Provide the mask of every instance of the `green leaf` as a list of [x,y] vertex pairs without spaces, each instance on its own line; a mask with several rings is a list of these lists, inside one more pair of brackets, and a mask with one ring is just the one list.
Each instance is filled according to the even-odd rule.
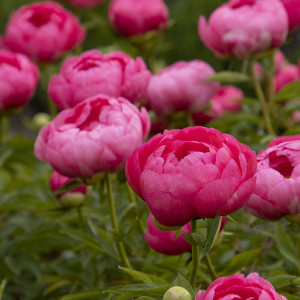
[[278,276],[273,276],[268,278],[268,281],[273,285],[275,289],[278,289],[286,286],[295,285],[300,285],[300,277],[295,276],[291,275],[276,275]]
[[235,224],[236,225],[240,226],[240,225],[234,218],[229,215],[226,215],[226,219],[231,222]]
[[289,300],[300,300],[300,296],[296,296],[284,293],[282,293],[280,294],[284,296]]
[[81,184],[76,180],[72,180],[55,191],[54,195],[56,195],[56,196],[64,193],[74,189],[78,187]]
[[222,83],[231,84],[239,83],[244,82],[249,82],[251,78],[243,73],[230,71],[222,71],[224,72],[219,72],[212,76],[206,79],[206,81],[218,81]]
[[219,275],[219,277],[227,275],[231,275],[238,272],[252,263],[257,257],[261,251],[261,248],[256,248],[258,249],[254,249],[235,255],[233,258],[230,262],[226,269],[222,271]]
[[62,287],[72,285],[73,283],[71,281],[67,280],[63,280],[61,281],[55,282],[55,283],[51,285],[43,292],[43,296],[47,296],[49,294]]
[[188,279],[185,278],[182,274],[178,273],[178,274],[174,281],[172,285],[175,286],[179,286],[184,288],[192,295],[194,295],[194,291]]
[[138,279],[151,285],[152,286],[167,285],[169,284],[165,279],[161,278],[142,272],[130,269],[129,268],[119,267],[121,270],[125,272],[131,276],[135,279]]
[[281,89],[272,101],[276,102],[293,99],[294,98],[300,97],[300,81],[296,81],[288,84]]
[[99,296],[103,296],[103,291],[91,291],[87,292],[82,292],[82,293],[66,295],[59,299],[62,300],[76,300],[99,299]]
[[2,280],[0,287],[0,300],[2,300],[3,293],[6,285],[6,281],[7,282],[5,278],[4,280]]

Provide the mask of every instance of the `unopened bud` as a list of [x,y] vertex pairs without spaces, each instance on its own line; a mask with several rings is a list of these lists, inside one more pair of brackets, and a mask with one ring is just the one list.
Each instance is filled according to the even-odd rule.
[[163,297],[163,300],[192,300],[192,298],[190,294],[187,290],[182,287],[178,286],[176,286],[167,290]]
[[80,192],[68,192],[66,193],[65,193],[58,199],[60,203],[63,207],[70,208],[81,206],[85,200],[85,194],[84,194]]
[[51,116],[49,114],[45,113],[38,113],[33,117],[32,122],[33,125],[35,127],[33,128],[40,129],[48,124],[51,120]]

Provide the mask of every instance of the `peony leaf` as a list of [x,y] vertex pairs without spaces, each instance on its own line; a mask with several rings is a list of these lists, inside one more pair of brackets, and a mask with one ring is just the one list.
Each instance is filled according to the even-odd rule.
[[291,99],[300,97],[300,82],[298,81],[296,81],[288,84],[281,89],[278,93],[273,100],[274,102],[278,102]]
[[250,81],[250,77],[243,73],[230,71],[222,71],[224,72],[219,72],[212,76],[206,79],[206,81],[218,81],[222,83],[229,84],[234,84],[244,82],[248,82]]
[[287,286],[294,285],[300,285],[300,277],[295,276],[291,275],[276,275],[278,276],[273,276],[268,278],[268,281],[277,289]]
[[172,285],[175,286],[179,286],[184,288],[192,295],[194,295],[194,292],[192,287],[188,279],[185,278],[182,274],[178,273],[178,274],[174,281]]
[[78,187],[81,184],[78,181],[74,180],[73,180],[69,182],[64,185],[55,191],[54,195],[56,195],[56,196],[64,193],[74,189]]

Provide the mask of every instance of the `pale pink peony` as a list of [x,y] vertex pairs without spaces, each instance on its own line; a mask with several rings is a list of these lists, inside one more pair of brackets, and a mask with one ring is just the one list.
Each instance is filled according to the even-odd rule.
[[199,34],[205,45],[219,55],[234,56],[240,59],[248,58],[250,56],[282,45],[286,37],[288,29],[288,20],[286,12],[282,4],[279,0],[230,0],[215,10],[210,17],[207,24],[204,16],[200,16],[198,28]]
[[133,36],[139,34],[143,34],[151,30],[166,29],[168,21],[169,15],[168,8],[165,3],[161,0],[112,0],[109,7],[109,20],[113,27],[122,35],[126,37]]
[[300,1],[298,0],[280,0],[286,10],[288,16],[289,30],[290,31],[291,31],[300,27]]
[[139,57],[135,60],[123,52],[114,52],[103,55],[97,50],[91,50],[83,53],[79,56],[75,56],[68,59],[63,64],[59,74],[53,76],[48,87],[48,92],[50,97],[60,109],[73,107],[87,98],[99,94],[99,93],[117,97],[121,96],[132,102],[143,102],[145,97],[146,91],[151,74],[147,68],[143,60]]
[[35,154],[41,160],[49,162],[52,167],[61,174],[72,178],[76,177],[88,179],[93,177],[102,172],[111,172],[119,170],[124,167],[127,160],[137,146],[141,145],[148,135],[150,128],[150,121],[146,110],[142,108],[141,112],[132,104],[124,98],[115,98],[104,95],[98,95],[88,99],[71,109],[67,109],[58,114],[56,118],[41,130],[35,144]]
[[25,55],[15,53],[2,49],[0,52],[0,112],[13,108],[21,107],[29,101],[33,95],[39,80],[39,73],[37,68],[35,64],[30,61]]
[[246,209],[252,214],[260,218],[270,220],[276,220],[286,215],[300,214],[300,154],[300,135],[294,135],[296,136],[280,137],[272,141],[266,150],[260,152],[257,157],[258,165],[256,175],[256,186],[252,196],[250,198],[246,204]]
[[264,279],[260,277],[258,273],[251,273],[245,278],[243,274],[238,274],[227,277],[221,277],[212,282],[207,291],[200,290],[196,295],[195,300],[232,300],[236,299],[267,300],[287,300],[286,297],[279,295],[271,284],[271,283]]
[[85,30],[81,26],[78,19],[71,13],[58,4],[53,2],[36,2],[29,5],[23,6],[12,14],[7,25],[5,35],[5,45],[13,51],[20,52],[25,54],[34,59],[41,61],[51,61],[59,57],[67,51],[72,49],[83,41],[85,36]]
[[165,130],[163,134],[158,134],[143,145],[137,148],[129,158],[126,167],[126,175],[128,182],[133,189],[147,204],[152,214],[159,223],[168,226],[180,226],[185,224],[197,217],[212,218],[221,215],[227,215],[239,209],[248,199],[254,190],[255,182],[254,176],[256,168],[256,157],[254,152],[250,150],[248,146],[240,143],[230,135],[224,134],[215,129],[195,126],[186,128],[182,130]]
[[199,111],[203,109],[207,106],[219,87],[219,83],[215,82],[210,82],[204,81],[209,77],[215,74],[215,73],[211,66],[204,62],[199,60],[193,60],[195,61],[188,62],[180,61],[162,70],[151,78],[147,91],[147,97],[148,101],[147,105],[159,115],[169,116],[178,111]]
[[212,99],[212,105],[209,110],[204,112],[200,112],[192,114],[192,117],[196,125],[203,125],[213,120],[214,119],[218,118],[227,112],[232,112],[232,113],[236,112],[240,110],[242,105],[241,100],[244,96],[242,91],[234,86],[229,85],[221,87]]

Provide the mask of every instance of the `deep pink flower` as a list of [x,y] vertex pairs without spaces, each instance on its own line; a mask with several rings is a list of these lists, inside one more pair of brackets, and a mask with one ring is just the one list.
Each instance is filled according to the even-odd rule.
[[167,226],[178,226],[183,225],[196,217],[213,218],[219,215],[227,215],[237,210],[243,205],[253,192],[255,181],[253,177],[256,169],[256,157],[254,152],[247,146],[240,143],[230,135],[224,134],[215,129],[195,126],[186,128],[182,130],[165,130],[163,134],[158,134],[143,145],[137,148],[129,158],[126,167],[126,176],[129,184],[140,197],[145,200],[156,220],[160,223]]
[[106,0],[63,0],[67,2],[68,2],[74,6],[76,7],[83,8],[90,8],[98,5],[104,2]]
[[212,282],[207,291],[199,291],[196,295],[195,300],[232,300],[236,299],[267,300],[287,300],[286,297],[279,295],[271,284],[271,283],[266,280],[262,278],[256,273],[251,273],[245,278],[243,274],[238,274],[227,277],[221,277]]
[[275,76],[275,80],[274,78],[275,84],[275,88],[276,92],[278,92],[286,85],[292,82],[300,80],[300,74],[299,70],[297,66],[290,64],[292,65],[287,65],[282,68],[281,69]]
[[214,82],[208,82],[204,80],[215,74],[214,70],[205,62],[198,60],[193,61],[189,62],[180,61],[162,70],[151,78],[147,91],[148,105],[153,110],[159,115],[171,115],[177,111],[199,111],[205,108],[218,89],[220,83]]
[[258,165],[256,175],[256,186],[252,196],[250,198],[246,204],[246,209],[252,214],[262,219],[275,220],[287,215],[300,214],[300,157],[299,153],[300,149],[300,135],[295,136],[281,137],[271,142],[267,149],[259,153],[257,157]]
[[91,50],[83,53],[79,56],[75,56],[68,59],[63,64],[59,74],[53,76],[49,84],[48,91],[51,98],[56,104],[61,109],[72,107],[89,97],[99,94],[99,93],[117,97],[121,96],[132,102],[143,102],[148,84],[151,74],[147,68],[143,60],[139,57],[135,60],[123,52],[114,52],[103,55],[97,50]]
[[[84,185],[79,185],[78,187],[67,192],[57,195],[56,196],[56,197],[60,202],[63,206],[69,206],[71,207],[80,205],[84,202],[86,195],[87,191],[87,187]],[[68,183],[72,180],[72,178],[66,177],[54,171],[50,177],[49,184],[52,192],[54,193],[60,188]]]
[[288,29],[288,20],[286,12],[282,4],[279,0],[231,0],[217,8],[210,17],[207,24],[204,16],[200,16],[198,28],[199,34],[206,46],[218,54],[223,55],[232,55],[240,59],[246,58],[254,54],[282,45],[286,37]]
[[2,49],[0,52],[0,112],[3,112],[5,110],[22,106],[28,102],[32,96],[38,83],[39,78],[39,74],[36,65],[29,60],[25,55],[15,53]]
[[141,112],[132,104],[124,98],[115,98],[104,95],[98,95],[88,99],[71,109],[67,109],[58,114],[56,118],[40,131],[39,135],[35,144],[35,154],[41,160],[49,162],[55,170],[63,175],[70,177],[91,178],[102,172],[110,172],[118,170],[124,167],[128,157],[136,147],[143,143],[149,132],[150,126],[150,121],[146,110],[142,108]]
[[291,31],[299,27],[300,25],[300,1],[298,0],[280,0],[286,10],[288,17],[289,27],[289,31]]
[[36,2],[29,5],[23,6],[12,14],[7,25],[5,35],[5,45],[14,51],[23,53],[37,60],[44,61],[51,61],[59,57],[65,52],[70,50],[82,42],[85,36],[85,30],[81,26],[77,18],[58,4],[53,2]]
[[196,125],[203,125],[209,122],[214,119],[218,118],[226,112],[235,112],[240,110],[242,105],[241,100],[244,96],[243,92],[239,89],[234,86],[229,85],[221,87],[212,99],[212,106],[208,111],[204,112],[200,112],[192,114],[192,117]]
[[112,0],[109,7],[109,20],[113,27],[121,34],[126,37],[134,36],[134,35],[147,33],[147,31],[161,29],[166,29],[168,21],[169,15],[168,9],[163,0]]

